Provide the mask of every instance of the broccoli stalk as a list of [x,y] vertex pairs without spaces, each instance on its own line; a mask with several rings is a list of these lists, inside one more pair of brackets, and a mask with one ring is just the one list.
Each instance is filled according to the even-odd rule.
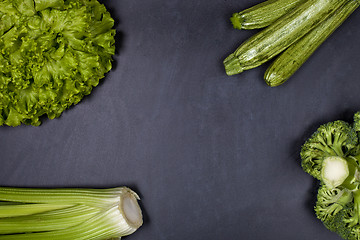
[[360,111],[354,115],[354,122],[352,125],[343,121],[336,121],[325,124],[319,127],[315,133],[305,142],[301,149],[302,167],[305,171],[321,182],[318,192],[315,212],[317,216],[324,224],[328,229],[336,233],[345,239],[350,240],[360,240],[360,146],[359,142],[360,130]]
[[349,174],[349,166],[347,162],[344,158],[335,156],[331,156],[324,159],[322,165],[322,172],[321,176],[324,182],[328,188],[332,189],[340,185],[348,178]]
[[354,203],[353,208],[353,214],[347,218],[343,220],[349,225],[349,227],[359,226],[360,220],[360,190],[358,190],[353,192]]
[[336,156],[331,156],[325,158],[322,163],[322,167],[321,174],[322,180],[328,188],[332,189],[341,185],[341,186],[350,190],[353,190],[357,188],[359,180],[358,175],[359,171],[359,167],[356,162],[355,162],[350,158],[348,159]]

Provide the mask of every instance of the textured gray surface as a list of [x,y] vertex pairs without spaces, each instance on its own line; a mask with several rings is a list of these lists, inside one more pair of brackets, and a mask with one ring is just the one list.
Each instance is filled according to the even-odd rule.
[[299,150],[301,145],[320,124],[338,119],[351,121],[353,113],[360,109],[360,70],[358,66],[360,33],[358,29],[360,16],[357,11],[320,48],[292,79],[279,88],[269,88],[262,80],[266,65],[232,77],[226,77],[221,61],[255,31],[239,31],[232,29],[228,20],[232,12],[252,6],[255,2],[248,0],[214,0],[182,1],[178,0],[114,1],[103,1],[117,21],[118,37],[118,53],[115,58],[116,66],[96,89],[78,105],[64,112],[59,119],[44,121],[40,127],[21,126],[14,128],[0,127],[0,184],[7,186],[48,187],[107,187],[127,185],[136,190],[142,198],[141,204],[145,214],[144,226],[126,239],[139,240],[184,240],[234,239],[261,240],[336,240],[340,238],[325,229],[313,213],[315,181],[299,167]]

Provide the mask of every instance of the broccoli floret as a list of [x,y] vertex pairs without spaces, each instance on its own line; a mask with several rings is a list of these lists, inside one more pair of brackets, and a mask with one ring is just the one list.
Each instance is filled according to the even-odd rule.
[[[360,112],[358,112],[354,114],[354,119],[353,126],[352,126],[355,131],[357,132],[358,138],[359,140],[360,138]],[[360,144],[359,144],[350,152],[352,152],[351,155],[359,155],[360,153]]]
[[358,226],[354,227],[350,227],[346,221],[345,221],[349,216],[351,214],[352,204],[348,204],[348,205],[331,218],[330,218],[325,221],[323,221],[324,226],[331,231],[334,232],[344,239],[349,240],[359,240],[360,238],[360,232],[357,232]]
[[315,209],[316,216],[322,221],[325,227],[347,240],[360,240],[360,145],[358,141],[360,134],[360,112],[355,114],[353,126],[343,121],[336,121],[325,124],[319,127],[317,131],[306,141],[301,150],[302,168],[308,173],[320,181],[321,184],[318,191]]
[[323,125],[319,127],[315,133],[308,139],[302,147],[300,155],[302,159],[302,166],[304,171],[308,173],[320,181],[322,179],[321,172],[324,158],[325,159],[328,157],[344,157],[357,145],[358,141],[357,134],[353,128],[347,123],[343,121],[338,120],[338,121],[331,122]]
[[[351,193],[353,196],[352,200],[348,203],[342,206],[342,209],[338,208],[339,209],[337,213],[335,213],[329,217],[322,220],[326,228],[336,233],[344,239],[349,240],[360,240],[360,214],[359,210],[360,202],[360,190],[356,191]],[[317,207],[322,205],[319,201]],[[341,199],[345,202],[345,197]]]
[[354,120],[353,127],[355,131],[360,132],[360,112],[358,112],[354,114]]
[[326,185],[322,185],[318,190],[317,201],[315,208],[315,212],[317,217],[322,221],[325,227],[331,231],[336,233],[345,239],[350,240],[354,240],[359,238],[355,237],[360,235],[352,233],[353,230],[345,219],[349,219],[351,215],[351,211],[353,208],[353,196],[352,192],[346,189],[341,189],[343,190],[337,188],[333,189],[327,189]]
[[315,208],[315,212],[318,218],[324,222],[332,222],[336,215],[348,205],[353,201],[353,196],[352,192],[346,189],[342,189],[336,188],[332,189],[328,189],[326,185],[323,184],[318,190],[317,201]]

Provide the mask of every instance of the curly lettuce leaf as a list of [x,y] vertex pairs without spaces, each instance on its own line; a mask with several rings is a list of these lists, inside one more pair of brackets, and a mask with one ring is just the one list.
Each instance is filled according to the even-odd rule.
[[41,124],[39,118],[44,115],[51,119],[59,117],[63,111],[81,101],[84,96],[90,94],[92,90],[112,67],[112,57],[115,53],[115,37],[114,21],[104,6],[95,0],[12,0],[2,0],[0,6],[0,125],[16,126],[26,124],[37,126]]

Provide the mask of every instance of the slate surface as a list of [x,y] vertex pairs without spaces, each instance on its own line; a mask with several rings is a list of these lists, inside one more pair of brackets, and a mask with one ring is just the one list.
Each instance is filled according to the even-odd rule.
[[14,128],[0,126],[0,184],[4,186],[49,187],[97,187],[130,186],[140,194],[145,221],[143,226],[134,234],[123,239],[140,240],[208,240],[212,239],[281,240],[339,240],[338,236],[324,228],[313,212],[316,182],[300,168],[299,150],[301,145],[320,124],[337,119],[351,121],[353,113],[360,109],[360,70],[358,66],[360,33],[358,29],[360,14],[356,12],[331,36],[290,81],[277,88],[269,88],[262,79],[266,65],[229,78],[223,71],[222,60],[256,31],[239,31],[232,29],[228,19],[234,11],[239,11],[261,1],[239,0],[212,0],[182,1],[178,0],[112,1],[103,1],[116,20],[118,53],[115,57],[115,67],[95,90],[79,104],[64,112],[59,119],[45,120],[40,127],[22,126]]

